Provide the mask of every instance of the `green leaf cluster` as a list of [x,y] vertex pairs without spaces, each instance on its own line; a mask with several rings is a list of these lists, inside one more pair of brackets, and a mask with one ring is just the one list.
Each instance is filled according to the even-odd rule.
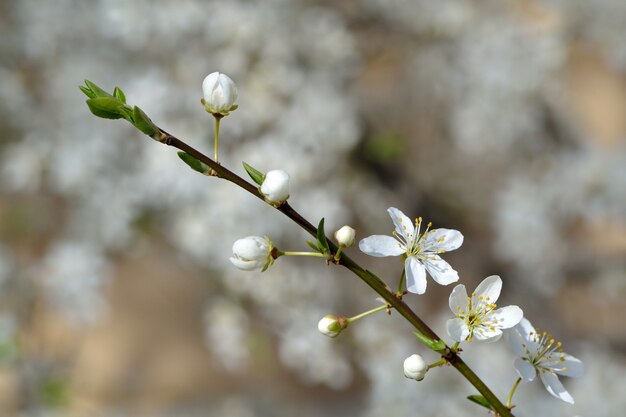
[[325,235],[324,224],[324,218],[322,218],[318,224],[316,236],[317,240],[315,243],[309,240],[306,241],[309,247],[311,247],[315,251],[324,254],[330,253],[330,248],[327,240]]
[[113,95],[107,92],[89,80],[85,80],[85,86],[79,86],[80,90],[88,97],[86,103],[90,110],[95,116],[108,119],[125,119],[135,126],[138,130],[151,137],[156,138],[159,132],[158,128],[144,112],[137,106],[132,107],[126,104],[126,97],[122,90],[118,87],[114,88]]

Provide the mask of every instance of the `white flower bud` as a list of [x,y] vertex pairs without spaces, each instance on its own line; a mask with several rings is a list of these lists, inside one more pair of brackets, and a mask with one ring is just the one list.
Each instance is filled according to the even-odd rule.
[[338,336],[347,326],[347,322],[344,318],[340,318],[334,315],[330,314],[323,317],[318,323],[318,330],[323,334],[332,338]]
[[261,186],[261,193],[270,201],[277,203],[279,203],[287,200],[289,196],[289,176],[284,170],[270,170],[265,176],[265,178]]
[[202,103],[204,104],[206,111],[214,115],[220,115],[225,116],[237,108],[236,103],[238,93],[236,85],[232,79],[226,75],[218,72],[214,72],[205,77],[202,84],[203,94],[204,97]]
[[233,257],[230,258],[231,263],[240,269],[245,271],[260,270],[265,271],[273,263],[274,259],[271,253],[273,249],[273,244],[268,237],[249,236],[245,238],[237,240],[233,245]]
[[355,230],[349,226],[345,225],[335,232],[334,236],[337,242],[341,245],[345,247],[349,247],[355,244],[355,234],[356,234]]
[[404,360],[404,371],[405,377],[419,381],[421,381],[425,376],[429,368],[422,357],[418,354],[414,354]]

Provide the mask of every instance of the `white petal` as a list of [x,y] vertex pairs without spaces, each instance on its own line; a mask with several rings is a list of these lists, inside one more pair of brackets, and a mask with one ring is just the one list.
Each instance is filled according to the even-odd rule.
[[579,377],[583,375],[584,371],[584,367],[583,363],[579,359],[572,356],[568,354],[563,354],[564,360],[550,367],[552,369],[557,373],[561,375],[572,377]]
[[391,207],[387,210],[394,224],[396,232],[400,235],[403,236],[406,242],[412,241],[414,237],[415,228],[411,219],[398,209],[393,207]]
[[422,294],[425,292],[427,284],[426,277],[426,272],[424,266],[414,257],[408,257],[405,262],[406,283],[407,287],[407,291],[418,294]]
[[239,269],[246,271],[251,271],[257,269],[257,262],[251,261],[245,261],[237,258],[231,257],[229,259],[231,263]]
[[496,326],[502,329],[507,329],[513,327],[518,324],[523,317],[523,311],[517,306],[512,305],[500,308],[494,311],[492,317],[496,322]]
[[449,304],[450,308],[455,315],[464,312],[467,307],[467,294],[465,286],[462,284],[458,284],[460,285],[455,286],[450,295],[449,300]]
[[474,338],[481,342],[496,342],[501,338],[503,334],[501,330],[496,328],[492,330],[482,327],[484,328],[476,329],[474,331]]
[[501,291],[502,286],[502,282],[499,276],[494,275],[486,278],[477,286],[472,297],[472,305],[482,305],[486,303],[495,303],[499,296]]
[[467,325],[463,319],[458,318],[454,318],[447,321],[446,325],[447,333],[454,341],[461,342],[466,340],[470,333]]
[[533,354],[537,353],[541,347],[538,343],[536,336],[536,330],[527,318],[522,318],[515,328],[523,340],[530,353]]
[[573,405],[574,401],[572,397],[559,380],[557,375],[549,372],[541,372],[540,377],[545,387],[550,394]]
[[445,229],[434,229],[430,231],[424,236],[422,246],[425,252],[433,252],[436,250],[452,251],[458,248],[462,245],[464,238],[462,234],[458,231],[453,229]]
[[436,282],[442,285],[447,285],[454,282],[458,281],[459,277],[457,272],[445,261],[437,255],[429,255],[427,260],[423,261],[424,265],[431,276]]
[[535,368],[531,364],[525,360],[521,358],[516,358],[514,362],[514,366],[519,375],[522,379],[526,381],[530,381],[534,380],[537,372]]
[[525,339],[523,338],[517,330],[517,325],[515,328],[509,329],[505,332],[505,338],[516,355],[521,356],[525,356],[526,352],[524,347],[526,343]]
[[393,256],[397,256],[405,253],[406,249],[400,242],[391,236],[381,235],[373,235],[363,239],[359,243],[359,249],[363,252],[371,256],[380,257]]

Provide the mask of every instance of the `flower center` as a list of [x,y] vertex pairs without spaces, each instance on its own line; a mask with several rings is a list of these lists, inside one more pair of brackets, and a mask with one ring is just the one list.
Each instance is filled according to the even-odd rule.
[[472,295],[467,297],[467,305],[466,309],[462,309],[461,306],[456,306],[457,312],[455,316],[464,320],[469,328],[470,334],[467,341],[470,341],[475,331],[481,334],[487,329],[493,331],[495,330],[498,321],[493,316],[497,307],[495,303],[490,303],[490,297],[479,296],[474,292]]
[[530,339],[535,343],[537,347],[535,352],[531,352],[525,344],[524,348],[528,356],[525,359],[537,369],[543,372],[547,372],[554,373],[555,370],[566,371],[568,367],[564,366],[559,367],[560,364],[565,361],[565,355],[561,347],[562,343],[557,341],[547,332],[540,332],[537,328],[535,331],[530,333]]

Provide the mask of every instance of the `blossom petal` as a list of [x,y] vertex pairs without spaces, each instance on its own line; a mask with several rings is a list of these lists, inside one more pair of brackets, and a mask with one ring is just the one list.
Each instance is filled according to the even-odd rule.
[[541,349],[536,336],[536,331],[535,327],[531,324],[529,320],[523,317],[518,324],[514,328],[518,333],[529,352],[534,355]]
[[462,314],[466,313],[467,301],[467,294],[465,286],[462,284],[458,284],[460,285],[455,286],[450,295],[449,300],[449,304],[450,308],[454,314]]
[[563,354],[563,360],[556,364],[552,366],[546,366],[548,367],[558,374],[571,377],[579,377],[583,375],[584,371],[584,366],[581,360],[572,356],[568,354]]
[[572,397],[559,380],[557,375],[550,372],[541,372],[540,377],[545,387],[550,394],[568,403],[573,404],[574,400]]
[[257,262],[253,261],[247,261],[233,257],[228,258],[232,264],[239,269],[246,271],[250,271],[254,270],[258,268]]
[[502,329],[507,329],[513,327],[519,323],[523,317],[523,311],[518,306],[513,305],[509,306],[503,307],[494,311],[491,317],[496,323],[494,324],[498,327]]
[[371,256],[379,257],[396,256],[403,254],[406,250],[404,246],[393,237],[384,235],[373,235],[363,239],[359,243],[359,249],[363,252]]
[[459,277],[457,272],[445,261],[437,255],[429,255],[423,262],[426,269],[433,279],[438,283],[442,285],[447,285],[454,282],[458,281]]
[[454,341],[459,342],[465,341],[470,334],[469,328],[463,319],[458,318],[454,318],[448,320],[446,324],[446,329],[448,334]]
[[525,339],[521,336],[517,329],[518,329],[517,325],[516,327],[509,329],[505,332],[505,338],[516,355],[521,356],[525,356],[527,353],[525,349],[526,343]]
[[484,327],[479,327],[474,332],[474,338],[479,341],[484,342],[496,342],[501,338],[503,334],[501,330],[497,328],[492,328],[492,329]]
[[396,232],[404,238],[407,243],[413,240],[415,232],[415,228],[411,219],[398,209],[393,207],[389,207],[387,211],[389,214],[394,224]]
[[458,230],[441,228],[431,230],[424,236],[422,246],[424,251],[429,252],[435,252],[436,250],[451,251],[459,248],[463,244],[464,237]]
[[405,262],[405,266],[406,280],[407,291],[418,294],[422,294],[425,292],[427,284],[426,277],[426,272],[424,266],[420,263],[418,259],[414,257],[408,257]]
[[498,275],[494,275],[486,278],[477,286],[472,296],[472,305],[476,306],[483,305],[486,303],[495,303],[499,296],[501,291],[502,285],[502,281]]
[[528,381],[533,381],[537,373],[536,369],[528,362],[521,358],[516,358],[514,362],[514,366],[519,375],[523,380]]

